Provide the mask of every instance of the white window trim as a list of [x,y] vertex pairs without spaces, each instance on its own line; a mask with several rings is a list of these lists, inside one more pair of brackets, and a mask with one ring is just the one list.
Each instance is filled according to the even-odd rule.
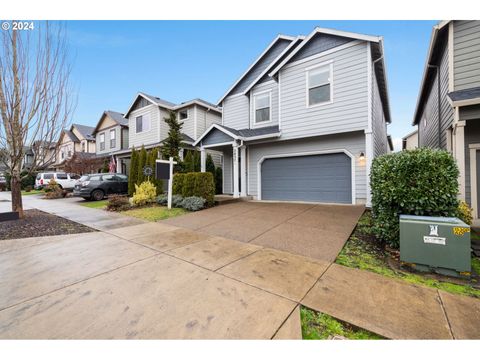
[[[306,100],[306,108],[314,108],[326,105],[333,103],[333,97],[334,79],[333,64],[333,60],[325,62],[308,67],[305,70],[306,83],[306,87],[305,91],[306,95],[305,102]],[[310,88],[309,81],[309,75],[310,71],[323,67],[326,67],[329,66],[329,70],[330,74],[329,73],[330,87],[330,99],[331,100],[311,105],[309,103],[309,92]]]
[[[99,134],[99,143],[100,151],[106,150],[105,149],[105,141],[106,139],[105,132],[103,132]],[[102,134],[103,136],[103,142],[102,139]],[[103,149],[102,146],[102,142],[103,144]]]
[[[112,129],[110,129],[110,135],[109,144],[110,148],[115,148],[117,144],[116,131],[116,129],[114,128]],[[112,142],[113,139],[115,142],[115,143],[114,147],[111,146]],[[114,136],[113,137],[112,139],[112,132]]]
[[[272,91],[273,90],[270,89],[266,90],[253,93],[252,94],[252,99],[251,106],[253,113],[253,127],[260,127],[267,126],[273,122],[272,113]],[[268,94],[269,98],[269,119],[268,121],[264,121],[257,123],[256,118],[256,112],[255,101],[257,96],[264,95],[264,94]]]
[[[189,109],[184,109],[186,110],[179,110],[178,113],[178,122],[182,124],[186,121],[189,120],[190,116],[190,112]],[[187,113],[187,117],[184,119],[180,119],[180,113],[186,111]]]
[[[141,115],[135,116],[134,121],[135,119],[135,134],[139,134],[143,133],[148,132],[151,130],[151,123],[150,116],[145,114],[143,115]],[[142,131],[138,132],[137,129],[137,119],[138,117],[142,117]],[[143,126],[143,121],[146,119],[148,119],[148,123],[149,125],[148,129],[144,129]]]

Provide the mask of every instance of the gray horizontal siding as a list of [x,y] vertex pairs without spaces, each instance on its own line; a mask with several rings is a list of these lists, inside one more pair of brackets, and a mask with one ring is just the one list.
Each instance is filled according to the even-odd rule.
[[464,106],[459,108],[459,119],[462,120],[469,120],[480,119],[480,105],[474,105],[470,106]]
[[195,136],[190,136],[195,140],[199,137],[214,123],[221,124],[221,115],[214,111],[208,111],[202,107],[198,106],[196,108],[196,127],[197,127],[196,131]]
[[326,51],[333,48],[345,44],[353,39],[329,34],[318,33],[296,54],[295,54],[291,61],[292,62],[303,59],[321,52]]
[[[363,42],[327,55],[298,64],[292,64],[281,70],[280,90],[282,139],[289,139],[297,137],[313,136],[364,129],[368,126],[368,93],[367,70],[367,44]],[[333,60],[333,102],[329,104],[308,108],[306,101],[306,68],[326,62]]]
[[373,90],[372,99],[372,124],[374,152],[374,157],[384,154],[388,152],[387,127],[384,116],[383,108],[380,96],[378,85],[375,74],[372,70],[372,92]]
[[[158,143],[160,141],[159,136],[159,132],[161,113],[160,109],[154,105],[143,107],[130,113],[128,117],[129,123],[129,147],[133,147],[137,148],[143,145],[149,145]],[[136,134],[136,117],[141,115],[145,115],[150,117],[151,127],[149,131],[143,132]]]
[[480,20],[475,20],[473,21],[454,21],[454,90],[460,90],[480,86]]
[[259,61],[253,67],[237,85],[232,90],[229,95],[233,95],[241,93],[267,68],[270,63],[276,59],[285,49],[291,42],[291,40],[279,39]]
[[[258,174],[257,170],[260,159],[265,156],[309,152],[326,151],[334,149],[345,149],[350,152],[357,158],[355,166],[356,197],[360,202],[364,202],[366,198],[366,169],[365,164],[360,164],[358,157],[361,152],[365,152],[365,136],[363,132],[354,132],[342,134],[324,136],[313,138],[285,141],[280,141],[248,146],[248,162],[247,166],[248,180],[248,195],[257,196]],[[229,183],[226,180],[225,184]]]
[[232,194],[233,192],[232,175],[232,152],[224,152],[223,155],[223,193],[228,194]]
[[232,97],[231,96],[227,97],[223,102],[223,125],[233,128],[238,129],[249,128],[249,97],[242,95],[238,96]]
[[[191,108],[182,109],[181,111],[187,111],[188,113],[188,118],[183,120],[182,119],[183,123],[181,132],[187,135],[193,139],[195,139],[194,134],[195,129],[194,118],[194,111],[193,107],[189,107]],[[180,121],[180,111],[177,111],[177,120]]]
[[[115,126],[117,127],[101,130],[96,134],[96,154],[101,155],[106,155],[112,152],[116,151],[121,150],[121,126]],[[100,137],[101,133],[105,135],[105,149],[101,151],[100,144]],[[110,147],[111,134],[111,130],[115,130],[115,147]]]
[[204,145],[208,145],[219,144],[233,141],[232,137],[219,130],[215,128],[209,132],[208,135],[200,142]]

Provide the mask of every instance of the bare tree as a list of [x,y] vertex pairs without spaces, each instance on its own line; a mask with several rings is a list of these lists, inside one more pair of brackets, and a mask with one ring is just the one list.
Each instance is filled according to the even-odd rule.
[[[23,218],[23,208],[21,194],[21,174],[25,148],[29,144],[36,142],[40,144],[51,144],[57,140],[60,133],[67,123],[75,104],[71,97],[72,92],[69,82],[71,68],[68,62],[65,26],[60,24],[51,24],[47,22],[38,22],[35,29],[30,31],[10,30],[1,32],[0,39],[0,117],[2,124],[0,128],[0,149],[4,150],[6,157],[4,161],[11,176],[11,187],[12,211],[17,211]],[[27,170],[29,174],[35,171],[42,161],[38,158],[42,156],[42,151],[35,151],[32,166]]]

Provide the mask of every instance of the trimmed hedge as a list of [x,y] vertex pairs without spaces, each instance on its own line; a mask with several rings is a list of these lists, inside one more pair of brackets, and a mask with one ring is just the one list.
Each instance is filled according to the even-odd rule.
[[214,204],[215,186],[213,175],[209,172],[189,172],[191,173],[175,174],[174,176],[172,188],[173,194],[182,195],[184,198],[194,196],[200,197],[205,199],[208,206],[212,206]]
[[373,160],[371,172],[372,206],[373,216],[373,231],[378,238],[386,241],[388,245],[394,248],[399,248],[399,215],[403,214],[412,215],[437,216],[458,216],[458,199],[457,201],[459,172],[453,156],[447,151],[423,148],[414,150],[382,155]]

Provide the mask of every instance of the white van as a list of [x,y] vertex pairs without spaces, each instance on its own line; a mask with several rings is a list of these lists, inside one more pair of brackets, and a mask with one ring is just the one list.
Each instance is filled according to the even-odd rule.
[[64,173],[58,172],[48,172],[44,173],[38,173],[36,177],[35,184],[35,189],[40,189],[48,185],[51,179],[54,179],[61,188],[67,190],[73,190],[76,182],[80,179],[80,175],[74,174]]

